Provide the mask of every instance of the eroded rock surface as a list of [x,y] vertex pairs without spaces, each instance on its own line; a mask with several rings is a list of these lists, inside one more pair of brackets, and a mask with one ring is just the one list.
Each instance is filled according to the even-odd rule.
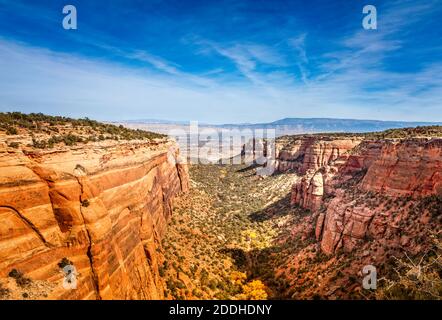
[[[341,248],[352,250],[359,242],[368,237],[380,239],[390,237],[398,231],[397,223],[401,216],[408,215],[411,204],[426,197],[442,195],[442,139],[436,138],[431,139],[421,138],[420,139],[390,140],[375,141],[365,140],[351,147],[352,143],[347,143],[343,153],[333,148],[323,148],[324,143],[318,142],[305,149],[305,155],[297,165],[298,171],[304,176],[292,186],[291,202],[317,214],[315,233],[316,239],[321,242],[321,248],[326,253],[332,253]],[[403,197],[409,197],[405,207],[400,207],[399,203]],[[420,214],[425,217],[425,210]],[[387,200],[379,200],[382,196]],[[326,154],[322,150],[329,150]]]
[[[74,147],[66,147],[48,150],[34,150],[30,148],[19,150],[2,145],[0,151],[0,278],[6,278],[12,269],[18,269],[34,281],[47,281],[55,286],[47,296],[52,299],[157,299],[163,297],[163,285],[158,270],[156,251],[165,232],[167,222],[172,213],[172,202],[175,195],[188,189],[188,178],[187,167],[179,163],[178,149],[173,142],[163,141],[156,143],[141,141],[121,142],[107,141]],[[66,290],[63,286],[64,275],[59,265],[64,257],[72,262],[78,273],[77,290]]]

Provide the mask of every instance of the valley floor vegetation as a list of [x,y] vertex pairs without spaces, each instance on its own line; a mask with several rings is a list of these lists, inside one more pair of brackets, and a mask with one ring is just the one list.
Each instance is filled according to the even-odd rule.
[[[379,267],[378,290],[371,291],[362,289],[362,269],[367,250],[384,250],[374,241],[364,238],[365,244],[353,252],[341,252],[331,255],[324,254],[314,236],[315,217],[309,211],[290,205],[290,187],[299,177],[293,173],[278,174],[263,179],[256,176],[253,168],[242,165],[192,165],[190,171],[192,188],[190,192],[177,199],[172,220],[160,249],[162,254],[160,272],[166,284],[165,295],[166,299],[440,299],[442,295],[440,234],[432,234],[434,245],[419,255],[409,256],[399,251]],[[432,197],[412,204],[417,214],[421,206],[430,207],[436,219],[440,214],[440,197]],[[366,196],[374,204],[392,201],[381,196],[355,194],[350,197],[359,197],[362,202]],[[405,229],[409,222],[404,222]]]

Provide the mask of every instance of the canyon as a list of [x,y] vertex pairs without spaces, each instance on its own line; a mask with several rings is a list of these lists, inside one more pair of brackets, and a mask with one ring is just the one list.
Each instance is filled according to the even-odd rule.
[[[186,165],[180,163],[179,151],[175,143],[166,139],[154,141],[105,141],[72,147],[60,146],[47,150],[25,147],[18,149],[9,147],[4,141],[0,146],[0,278],[5,286],[12,280],[7,276],[14,268],[38,285],[26,290],[26,297],[56,299],[163,299],[162,280],[158,272],[157,250],[172,214],[173,200],[176,195],[188,191],[188,175]],[[66,290],[63,286],[63,264],[72,264],[77,271],[76,290]]]
[[[21,124],[17,129],[6,128],[7,133],[0,136],[0,298],[9,299],[350,299],[440,298],[442,191],[442,130],[438,127],[403,129],[367,134],[318,134],[283,136],[276,139],[276,157],[266,165],[274,165],[275,171],[271,176],[260,176],[262,164],[185,164],[175,142],[161,135],[83,120],[68,120],[35,115],[45,126],[37,126],[35,120],[16,116]],[[363,268],[368,265],[375,266],[382,280],[376,292],[362,289]],[[74,267],[75,289],[66,288],[66,266]],[[266,142],[254,143],[251,158],[265,149]],[[401,285],[412,275],[415,287]]]
[[[243,299],[245,290],[236,284],[239,271],[245,279],[239,281],[244,288],[254,281],[262,281],[269,297],[277,299],[433,299],[440,296],[442,197],[441,183],[442,155],[440,127],[409,129],[370,134],[328,134],[285,136],[276,140],[276,158],[267,164],[275,166],[276,172],[270,176],[260,176],[259,164],[245,165],[191,165],[192,191],[179,200],[176,217],[165,239],[165,262],[162,267],[168,284],[166,292],[175,299]],[[378,291],[365,290],[362,286],[364,266],[374,266],[380,278]],[[256,159],[265,147],[265,141],[252,141],[253,149],[243,147],[243,157]]]
[[[321,249],[328,254],[335,252],[340,248],[352,249],[358,241],[369,235],[384,239],[388,233],[394,233],[394,211],[403,208],[385,208],[381,205],[369,206],[367,201],[354,202],[345,195],[356,190],[371,199],[381,194],[395,200],[406,197],[409,206],[419,198],[442,195],[442,139],[420,138],[392,141],[366,140],[355,140],[351,138],[344,140],[323,141],[320,137],[315,139],[300,140],[308,145],[300,152],[296,147],[294,153],[290,150],[295,160],[292,164],[297,164],[304,177],[292,187],[291,202],[315,213],[319,213],[315,229],[316,239],[321,241]],[[280,153],[282,164],[286,163],[289,158],[285,150]],[[429,222],[428,212],[423,211],[419,220]],[[281,169],[287,169],[284,164]],[[301,162],[296,160],[302,158]]]

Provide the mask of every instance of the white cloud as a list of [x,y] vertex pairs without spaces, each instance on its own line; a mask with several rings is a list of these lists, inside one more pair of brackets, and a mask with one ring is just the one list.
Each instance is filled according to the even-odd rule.
[[307,34],[303,33],[297,37],[290,39],[289,38],[289,43],[297,52],[298,53],[297,64],[300,71],[301,77],[303,82],[306,83],[308,82],[308,73],[307,66],[309,62],[307,55],[305,46],[305,42]]
[[[368,70],[351,62],[344,72],[338,72],[323,79],[314,79],[307,84],[293,82],[285,72],[258,73],[256,63],[278,64],[285,62],[265,50],[239,48],[222,51],[253,77],[257,75],[257,81],[231,81],[218,73],[201,75],[188,74],[180,71],[176,65],[162,61],[166,65],[158,64],[154,67],[166,69],[164,74],[148,68],[136,69],[121,65],[51,51],[0,39],[0,111],[42,112],[80,117],[86,116],[104,120],[147,118],[190,120],[219,123],[234,122],[266,122],[285,117],[314,117],[365,118],[389,120],[419,120],[442,121],[442,64],[435,64],[418,73],[400,74],[378,70]],[[364,88],[368,85],[378,86],[370,92]]]
[[208,41],[203,41],[202,43],[208,46],[217,53],[231,60],[236,66],[243,76],[244,76],[254,84],[261,86],[270,86],[267,80],[265,74],[259,73],[256,69],[259,64],[277,67],[282,67],[286,65],[284,58],[275,50],[267,46],[256,44],[236,44],[232,46],[226,46],[221,44]]
[[177,68],[176,65],[159,57],[157,57],[153,55],[143,51],[138,50],[133,53],[134,54],[127,55],[127,57],[141,61],[144,61],[149,63],[155,67],[156,68],[160,70],[173,75],[177,75],[180,73]]

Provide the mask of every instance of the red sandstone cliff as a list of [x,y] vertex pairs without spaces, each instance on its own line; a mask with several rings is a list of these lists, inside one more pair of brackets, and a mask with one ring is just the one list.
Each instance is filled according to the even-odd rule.
[[[317,147],[305,148],[305,154],[300,165],[298,162],[298,171],[305,175],[293,186],[291,197],[292,204],[296,204],[310,210],[317,216],[315,235],[317,240],[321,242],[321,247],[324,252],[331,253],[341,248],[351,250],[367,237],[387,241],[393,246],[411,244],[410,238],[418,238],[418,231],[404,237],[401,233],[400,223],[410,219],[411,213],[416,213],[415,206],[426,197],[434,195],[442,196],[442,139],[437,138],[431,139],[419,139],[391,140],[374,141],[368,140],[359,143],[337,155],[330,147],[324,162],[323,152],[317,152],[325,148]],[[423,207],[416,218],[421,223],[429,223],[429,209]],[[414,242],[414,249],[418,248]],[[324,144],[315,142],[320,146]]]
[[[10,148],[3,143],[0,147],[0,278],[5,280],[12,269],[19,270],[32,280],[49,283],[51,289],[47,297],[51,299],[157,299],[163,297],[162,281],[159,276],[156,250],[165,231],[167,221],[172,213],[172,201],[175,195],[188,189],[187,167],[176,162],[179,156],[175,143],[164,141],[157,143],[144,141],[91,143],[76,147],[65,147],[43,151],[30,148],[26,151]],[[62,285],[64,276],[59,264],[64,258],[72,262],[78,273],[77,290],[65,290]]]
[[316,170],[335,161],[341,156],[361,143],[362,139],[358,137],[351,137],[339,139],[333,139],[329,137],[317,136],[307,136],[292,140],[288,143],[286,139],[282,138],[277,142],[277,150],[276,152],[277,166],[278,171],[283,172],[289,170],[295,170],[302,174],[306,173],[310,170]]

